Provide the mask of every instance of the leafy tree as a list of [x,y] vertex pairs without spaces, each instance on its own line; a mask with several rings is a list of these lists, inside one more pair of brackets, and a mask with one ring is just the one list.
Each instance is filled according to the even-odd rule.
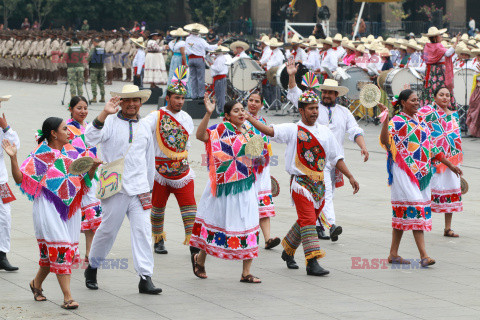
[[35,16],[41,28],[45,21],[46,17],[51,13],[54,8],[61,0],[30,0],[26,7],[28,11],[31,14]]
[[0,7],[2,9],[3,15],[3,23],[5,28],[9,27],[8,26],[8,20],[12,13],[15,9],[16,8],[18,3],[19,3],[19,0],[3,0],[2,3],[2,5]]
[[231,12],[233,12],[242,4],[247,0],[188,0],[189,7],[193,10],[191,11],[193,20],[201,22],[205,24],[210,25],[220,24],[226,21]]

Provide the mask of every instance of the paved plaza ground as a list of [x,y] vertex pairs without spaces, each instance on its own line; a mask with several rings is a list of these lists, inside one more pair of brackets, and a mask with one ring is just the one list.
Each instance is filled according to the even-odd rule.
[[[184,237],[183,227],[175,197],[171,197],[166,210],[167,255],[155,255],[154,283],[164,290],[158,297],[138,294],[138,277],[133,269],[128,218],[124,222],[109,257],[109,264],[98,272],[99,291],[92,291],[85,288],[82,265],[72,272],[72,295],[81,306],[75,311],[66,311],[60,308],[63,298],[55,275],[50,275],[42,286],[48,302],[35,302],[28,286],[38,268],[38,247],[35,239],[32,220],[32,203],[23,196],[10,177],[10,184],[18,200],[12,204],[12,249],[8,256],[11,263],[21,268],[12,274],[0,270],[0,318],[9,319],[279,319],[480,319],[480,199],[480,139],[463,139],[465,158],[463,169],[471,189],[464,199],[464,212],[454,216],[453,227],[461,238],[443,238],[443,214],[433,214],[433,231],[426,234],[427,251],[438,263],[427,269],[419,268],[417,264],[412,267],[396,269],[382,262],[388,257],[391,237],[391,218],[390,191],[387,185],[386,156],[378,143],[380,127],[362,123],[371,159],[363,164],[359,149],[347,140],[345,144],[346,163],[360,184],[360,192],[354,196],[349,185],[337,190],[335,201],[337,220],[344,230],[338,242],[322,241],[322,248],[328,253],[319,263],[331,272],[327,277],[306,276],[302,248],[295,254],[300,270],[289,270],[281,259],[281,246],[269,251],[263,250],[263,236],[259,256],[253,263],[252,273],[262,279],[262,284],[240,284],[241,263],[208,257],[206,267],[209,278],[204,281],[193,276],[188,248],[182,244]],[[65,85],[52,86],[0,80],[0,95],[13,94],[11,101],[1,104],[9,124],[19,133],[22,145],[18,155],[22,162],[35,145],[34,134],[48,116],[70,117],[66,107],[60,104]],[[283,237],[297,218],[289,196],[289,177],[284,168],[284,146],[273,143],[274,156],[271,173],[279,180],[281,188],[280,197],[274,198],[277,216],[272,219],[272,235]],[[206,167],[202,165],[203,144],[193,138],[189,160],[196,173],[195,194],[198,202],[208,179]],[[412,232],[406,232],[399,251],[404,258],[419,259]],[[296,117],[267,114],[266,119],[271,123],[292,122]],[[104,105],[90,105],[88,120],[92,121]],[[140,114],[145,115],[157,107],[152,105],[144,105]],[[120,90],[124,83],[116,82],[106,90]],[[84,255],[85,242],[83,234],[80,239],[80,251]],[[5,160],[10,173],[10,159]]]

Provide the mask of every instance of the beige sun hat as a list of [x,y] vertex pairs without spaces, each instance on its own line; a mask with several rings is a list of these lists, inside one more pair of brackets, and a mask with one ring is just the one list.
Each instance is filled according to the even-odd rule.
[[192,23],[194,24],[189,24],[185,26],[184,27],[185,30],[191,33],[200,34],[207,34],[208,32],[208,28],[201,24],[197,23]]
[[13,96],[11,95],[6,95],[4,96],[0,96],[0,102],[3,101],[7,101]]
[[113,96],[117,96],[121,98],[140,98],[142,104],[146,102],[149,98],[151,94],[151,90],[146,89],[142,90],[139,90],[139,87],[135,85],[124,85],[121,92],[116,92],[112,91],[109,93]]
[[471,52],[472,54],[476,56],[480,56],[480,48],[474,48],[476,49],[472,49]]
[[242,50],[247,50],[251,47],[245,42],[241,41],[235,41],[231,43],[230,48],[233,52],[237,47],[240,47],[244,49]]
[[330,37],[328,37],[324,39],[321,39],[321,42],[325,44],[329,44],[329,45],[333,46],[333,43],[334,45],[332,38]]
[[385,44],[394,46],[396,42],[397,41],[393,38],[389,37],[390,38],[386,38],[388,39],[382,42]]
[[442,41],[441,44],[447,49],[451,47],[451,45],[446,41]]
[[326,79],[323,84],[322,84],[317,88],[320,90],[325,90],[334,91],[338,92],[339,96],[343,96],[347,94],[349,90],[348,88],[343,86],[339,86],[337,81],[332,79]]
[[307,47],[312,48],[321,48],[317,42],[315,38],[311,39],[309,37],[309,42],[306,42],[304,43]]
[[415,50],[422,50],[423,48],[417,44],[418,43],[414,40],[412,39],[408,41],[405,45],[407,47],[409,47]]
[[189,35],[190,34],[181,28],[178,28],[178,29],[171,31],[170,34],[171,35],[175,37],[185,37]]
[[378,47],[376,44],[377,43],[369,43],[371,44],[366,44],[365,47],[366,50],[371,51],[376,51]]
[[387,57],[391,56],[391,54],[390,50],[386,49],[388,48],[384,48],[376,52],[382,57]]
[[231,51],[230,50],[230,49],[224,46],[217,46],[218,47],[214,50],[210,50],[209,52],[211,53],[218,54],[225,54]]
[[263,35],[260,39],[256,39],[256,41],[261,42],[265,44],[270,40],[268,36],[269,35]]
[[294,44],[299,44],[303,43],[303,40],[301,39],[300,38],[297,34],[294,34],[289,40],[288,38],[288,43],[292,44],[296,45]]
[[136,39],[134,38],[130,38],[130,42],[131,41],[135,44],[143,48],[145,48],[144,40],[143,37],[140,37]]
[[458,46],[455,51],[458,55],[462,54],[466,54],[470,56],[471,57],[473,57],[475,55],[471,50],[466,47],[462,46]]
[[475,40],[480,42],[480,34],[476,34],[474,38]]
[[362,44],[361,44],[357,46],[355,50],[356,51],[360,52],[365,53],[366,49],[364,45]]
[[346,42],[342,42],[342,46],[345,48],[350,49],[354,51],[356,50],[356,48],[354,44],[350,41],[344,41]]
[[341,34],[337,33],[332,39],[332,41],[342,42],[343,40],[343,38]]
[[375,37],[374,36],[370,34],[366,39],[368,43],[369,41],[370,43],[374,41],[375,41]]
[[283,42],[279,42],[276,38],[271,38],[266,44],[270,46],[271,47],[279,47],[283,45],[284,44]]
[[442,29],[438,29],[437,27],[430,27],[428,30],[428,32],[424,34],[421,35],[427,37],[432,37],[444,34],[447,30],[446,28]]

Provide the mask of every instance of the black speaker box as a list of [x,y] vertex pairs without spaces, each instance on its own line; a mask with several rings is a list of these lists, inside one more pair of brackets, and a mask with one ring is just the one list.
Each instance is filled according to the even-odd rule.
[[[182,110],[186,112],[194,119],[202,119],[204,116],[206,112],[205,107],[203,100],[204,99],[198,100],[186,99],[183,107]],[[211,119],[214,119],[218,117],[218,115],[216,111],[214,111],[211,116]]]
[[163,94],[163,90],[164,89],[156,87],[158,88],[149,88],[150,91],[151,89],[151,93],[150,98],[143,104],[157,104],[159,100],[159,96],[160,98]]

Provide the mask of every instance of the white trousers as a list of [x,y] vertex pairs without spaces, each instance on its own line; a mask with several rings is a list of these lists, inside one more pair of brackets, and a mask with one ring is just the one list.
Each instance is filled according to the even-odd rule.
[[[335,215],[333,201],[334,197],[335,185],[335,168],[331,168],[330,166],[326,166],[324,170],[325,195],[325,204],[322,211],[326,218],[329,224],[335,224]],[[317,220],[316,226],[320,226],[319,218]]]
[[11,208],[9,203],[4,204],[0,198],[0,251],[7,253],[10,251],[10,242],[11,222]]
[[143,276],[152,276],[154,264],[153,255],[151,247],[152,243],[152,230],[150,218],[150,210],[143,209],[138,196],[130,196],[121,192],[101,202],[103,211],[102,221],[94,236],[89,257],[90,264],[94,268],[99,268],[111,249],[114,243],[119,230],[123,222],[125,215],[129,218],[131,233],[131,240],[134,268],[138,275]]

